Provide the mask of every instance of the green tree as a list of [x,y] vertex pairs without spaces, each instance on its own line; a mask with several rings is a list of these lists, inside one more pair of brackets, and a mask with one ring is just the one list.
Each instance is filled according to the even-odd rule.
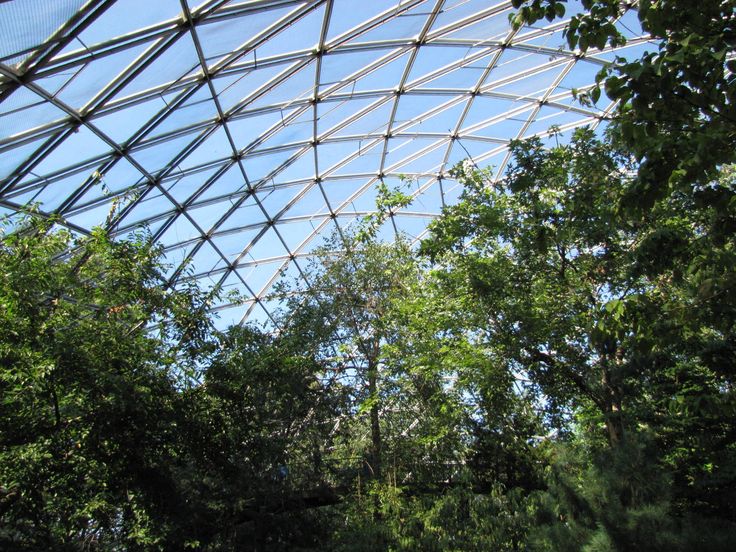
[[[467,189],[459,205],[447,209],[422,247],[443,269],[448,286],[472,298],[477,327],[485,326],[494,361],[529,380],[526,392],[536,392],[538,407],[562,431],[561,438],[582,442],[578,464],[556,461],[564,446],[552,445],[550,462],[559,477],[550,480],[554,519],[567,519],[567,529],[579,528],[578,535],[554,533],[546,539],[550,549],[563,549],[562,540],[569,538],[570,550],[590,545],[591,549],[646,549],[646,533],[656,527],[669,531],[657,546],[663,550],[673,542],[688,543],[688,515],[726,524],[719,535],[734,534],[729,500],[734,486],[732,359],[733,313],[730,289],[733,244],[727,234],[714,230],[713,218],[731,222],[713,202],[701,202],[691,194],[679,193],[662,200],[637,222],[621,216],[619,207],[637,165],[610,141],[596,139],[591,131],[579,130],[568,144],[545,150],[539,140],[512,143],[514,161],[502,182],[492,183],[485,171],[457,172]],[[715,191],[731,186],[729,170],[708,189]],[[671,486],[672,493],[664,496],[660,490]]]
[[[565,31],[568,45],[581,51],[623,45],[626,40],[616,22],[626,11],[635,10],[642,29],[656,44],[637,59],[617,58],[597,76],[607,95],[619,103],[613,125],[628,148],[639,159],[638,176],[626,197],[631,208],[650,207],[653,202],[678,190],[693,193],[716,179],[721,165],[735,162],[736,140],[736,58],[736,3],[732,0],[721,1],[709,0],[695,5],[677,0],[622,2],[615,0],[582,0],[583,11],[573,16]],[[514,25],[532,24],[543,18],[550,20],[566,15],[566,0],[514,0],[513,5],[520,9],[513,19]],[[594,88],[587,98],[597,101],[601,93],[600,88]]]
[[10,549],[156,549],[166,542],[183,544],[173,533],[178,517],[177,489],[171,474],[171,463],[176,456],[177,389],[188,382],[197,366],[207,357],[209,325],[204,313],[207,297],[193,289],[165,290],[160,253],[143,233],[117,243],[99,229],[90,236],[76,239],[68,232],[54,228],[52,223],[29,217],[2,235],[0,291],[0,452],[0,543]]
[[333,470],[324,461],[332,429],[340,410],[341,394],[319,379],[322,367],[304,346],[304,339],[297,336],[269,335],[249,326],[231,328],[222,336],[220,346],[205,374],[203,384],[185,392],[181,402],[186,405],[187,428],[183,444],[187,462],[179,464],[178,473],[189,502],[198,506],[193,519],[196,532],[192,539],[213,550],[293,550],[298,545],[304,546],[321,533],[318,520],[308,512],[310,508],[336,503],[341,482],[333,477]]
[[[410,440],[415,445],[420,441],[409,437],[423,435],[426,451],[435,450],[438,459],[456,446],[449,443],[454,438],[446,426],[455,423],[451,398],[444,393],[440,373],[430,366],[412,363],[407,356],[397,354],[403,339],[401,319],[408,314],[400,311],[406,297],[415,297],[422,276],[407,243],[383,244],[347,236],[347,249],[339,253],[337,243],[328,244],[319,254],[318,261],[307,275],[308,288],[289,291],[291,299],[285,315],[284,336],[299,336],[323,364],[323,377],[328,381],[338,381],[349,392],[351,403],[348,419],[340,422],[352,428],[343,453],[349,457],[362,456],[367,475],[380,479],[393,471],[398,460],[407,460],[413,455],[404,447]],[[367,440],[362,442],[354,437],[361,432],[361,428],[367,429]],[[335,242],[343,238],[334,237]]]

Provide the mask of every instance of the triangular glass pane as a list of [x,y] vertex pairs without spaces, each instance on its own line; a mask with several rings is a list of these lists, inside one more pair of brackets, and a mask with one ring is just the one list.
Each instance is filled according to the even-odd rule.
[[183,214],[179,214],[175,218],[173,222],[167,229],[162,236],[159,237],[158,242],[168,247],[181,243],[186,242],[200,235],[200,231],[192,224],[188,217]]
[[[176,271],[180,269],[185,262],[196,245],[194,241],[180,246],[174,246],[170,249],[165,250],[164,255],[164,261],[168,268],[164,271],[164,275],[168,278],[173,277]],[[188,264],[182,268],[185,270],[184,274],[186,274]]]
[[222,175],[213,182],[209,184],[202,194],[197,197],[197,201],[218,197],[222,197],[235,196],[239,197],[246,192],[247,187],[239,164],[233,163]]
[[286,7],[259,12],[250,10],[246,15],[220,22],[211,23],[206,19],[195,28],[201,44],[204,55],[208,59],[234,52],[287,13],[290,9]]
[[223,282],[221,286],[222,293],[220,299],[215,302],[214,306],[218,306],[230,303],[232,301],[228,298],[228,294],[236,293],[243,298],[248,298],[253,296],[235,271],[232,271]]
[[280,112],[270,112],[265,114],[251,115],[246,117],[229,119],[227,123],[228,129],[232,136],[238,150],[241,151],[248,146],[257,140],[268,130],[275,126],[281,126],[282,118]]
[[268,66],[254,69],[247,72],[235,79],[229,78],[214,78],[213,83],[216,91],[222,108],[225,113],[229,113],[244,100],[248,98],[257,90],[264,85],[269,82],[278,74],[286,69],[291,64],[278,64],[280,65]]
[[546,62],[548,58],[520,50],[516,50],[512,48],[506,48],[503,53],[494,66],[489,76],[485,82],[485,87],[492,86],[496,83],[512,77],[527,69],[531,69]]
[[340,206],[361,187],[366,184],[367,179],[328,179],[322,182],[321,184],[330,206],[334,211]]
[[404,160],[410,158],[436,143],[436,139],[418,138],[410,137],[412,138],[393,138],[388,141],[388,145],[384,163],[384,167],[388,170],[394,170],[391,168],[400,163],[404,163]]
[[181,6],[177,0],[158,0],[154,2],[147,0],[118,0],[108,9],[91,25],[79,35],[84,44],[91,45],[144,28],[169,19],[179,16],[181,12]]
[[582,120],[586,117],[578,113],[565,111],[545,106],[541,108],[534,121],[525,131],[525,136],[530,136],[538,134],[546,134],[552,125],[561,126]]
[[197,137],[199,133],[195,132],[176,138],[152,143],[150,142],[132,152],[132,157],[146,169],[150,174],[155,173],[170,163],[176,157]]
[[198,147],[179,163],[179,166],[184,169],[206,164],[217,160],[221,161],[232,157],[234,153],[226,133],[223,127],[219,126],[216,131],[208,136]]
[[229,327],[239,325],[241,321],[245,316],[250,306],[250,303],[239,305],[233,305],[230,307],[217,311],[214,315],[215,318],[213,322],[216,329],[220,331],[226,331]]
[[458,113],[453,117],[447,117],[447,112],[452,110],[446,109],[430,117],[429,113],[435,111],[444,104],[448,103],[448,99],[453,100],[445,96],[438,96],[426,94],[414,94],[408,93],[401,96],[399,100],[394,119],[393,129],[401,128],[403,130],[410,127],[416,130],[425,120],[441,118],[445,119],[445,123],[439,127],[443,129],[439,132],[451,132],[457,122]]
[[19,63],[32,54],[31,50],[38,46],[75,13],[85,2],[78,0],[46,4],[37,8],[43,9],[43,17],[29,18],[28,11],[36,6],[27,2],[6,2],[0,3],[0,18],[4,23],[2,28],[3,36],[0,46],[0,60],[9,65]]
[[492,55],[467,65],[442,74],[422,84],[418,88],[419,90],[442,89],[447,89],[465,92],[469,92],[474,90],[478,84],[486,69],[486,64],[491,62],[494,56]]
[[294,181],[305,180],[316,178],[315,169],[315,160],[312,146],[307,151],[303,153],[282,171],[275,176],[275,180],[277,184]]
[[354,122],[352,122],[335,133],[333,136],[353,136],[360,137],[368,135],[381,135],[386,132],[393,105],[392,101],[387,101],[366,113]]
[[457,126],[459,120],[466,107],[467,100],[464,96],[460,101],[449,107],[439,112],[428,117],[418,117],[410,126],[401,126],[401,132],[410,134],[415,132],[420,133],[428,133],[449,134],[453,132]]
[[42,138],[5,151],[0,152],[0,178],[4,178],[12,173],[19,166],[35,151],[48,139]]
[[204,232],[211,230],[215,223],[219,221],[231,205],[227,202],[223,203],[219,203],[209,204],[201,207],[188,209],[188,213],[191,217]]
[[402,216],[401,214],[394,216],[394,222],[400,235],[406,235],[411,239],[415,239],[423,234],[433,219],[428,217],[406,216]]
[[253,186],[257,187],[260,181],[274,172],[285,162],[297,153],[298,149],[287,149],[265,154],[251,154],[244,159],[244,164],[249,180]]
[[38,174],[48,174],[69,167],[111,151],[111,146],[106,143],[98,137],[85,126],[80,126],[76,131],[69,136],[51,152],[45,156],[43,160],[33,170]]
[[263,207],[269,214],[269,216],[273,219],[283,211],[294,197],[301,192],[304,187],[290,186],[281,186],[279,187],[262,189],[256,194]]
[[[277,234],[274,232],[273,228],[269,228],[250,249],[247,256],[257,261],[270,258],[288,256],[288,254]],[[254,285],[254,289],[260,289],[260,285]],[[249,277],[248,284],[254,284]],[[271,269],[271,276],[273,273],[273,266]]]
[[144,90],[175,82],[187,74],[198,65],[197,54],[189,33],[184,33],[174,44],[170,46],[117,94],[115,98],[122,98]]
[[430,43],[423,46],[419,49],[411,70],[407,79],[407,87],[412,87],[416,81],[425,79],[429,75],[436,73],[444,73],[446,66],[460,62],[474,54],[474,49],[470,48],[449,48],[443,45],[434,45]]
[[174,211],[174,205],[157,190],[153,190],[135,205],[122,222],[124,226],[132,225],[150,218],[159,217],[170,213]]
[[414,191],[416,187],[425,188],[414,198],[412,202],[407,208],[408,211],[430,213],[440,213],[442,205],[441,189],[439,183],[434,178],[428,186],[426,181],[419,181],[411,186],[410,191]]
[[244,248],[248,247],[259,233],[261,229],[246,229],[241,231],[213,236],[212,241],[217,248],[227,258],[229,262],[233,262],[242,252]]
[[251,195],[224,221],[218,229],[220,231],[257,225],[265,223],[267,219],[259,205],[255,201]]
[[188,173],[184,176],[176,176],[175,178],[167,179],[164,183],[165,188],[178,203],[182,204],[194,194],[217,172],[217,168],[202,171],[197,171]]
[[449,0],[444,4],[442,9],[434,23],[430,34],[434,34],[437,30],[466,18],[474,16],[490,6],[488,0]]
[[79,226],[88,230],[100,225],[104,222],[110,213],[113,207],[113,200],[111,197],[109,200],[93,207],[87,207],[77,211],[72,211],[64,215],[64,219],[70,223]]
[[44,186],[37,188],[35,186],[30,195],[25,194],[20,197],[12,197],[12,200],[20,204],[24,204],[30,201],[39,203],[41,209],[47,212],[50,212],[56,209],[76,190],[82,185],[89,175],[88,171],[83,171],[51,182]]
[[355,114],[359,113],[376,100],[373,98],[361,98],[361,99],[334,101],[323,101],[318,104],[318,137],[323,137],[327,131],[347,120]]
[[371,90],[384,90],[393,91],[399,84],[405,70],[409,58],[409,54],[404,54],[369,73],[362,75],[355,83],[354,88],[350,88],[354,92],[359,92]]
[[389,165],[387,160],[387,169],[393,173],[397,173],[410,175],[419,174],[434,174],[438,172],[442,165],[446,151],[446,148],[441,145],[440,145],[425,153],[413,160],[398,164],[394,166]]
[[361,72],[370,65],[378,61],[379,59],[394,50],[389,49],[373,50],[366,50],[349,51],[343,52],[338,50],[327,54],[323,57],[320,75],[320,92],[325,89],[329,89],[337,83],[345,81],[352,75],[351,82],[360,77]]
[[377,26],[349,42],[351,44],[384,40],[407,40],[418,37],[420,32],[426,23],[428,18],[431,14],[431,9],[426,5],[420,4],[416,7],[399,13],[390,19]]
[[34,105],[41,105],[45,100],[39,95],[24,87],[17,87],[0,105],[0,116]]
[[319,42],[322,25],[325,9],[325,3],[320,6],[290,25],[285,31],[280,33],[257,48],[256,55],[258,59],[264,59],[279,56],[289,52],[303,51],[313,49]]
[[494,41],[502,41],[509,35],[511,30],[508,17],[512,10],[506,9],[480,21],[474,22],[470,22],[466,25],[450,33],[443,35],[443,38],[462,39],[487,42]]
[[463,130],[460,132],[466,132],[466,129],[479,125],[487,121],[492,121],[499,118],[508,116],[521,109],[526,112],[526,107],[532,108],[524,103],[505,99],[486,96],[477,96],[471,100],[473,101],[463,123]]
[[291,116],[296,110],[288,112],[284,111],[283,116],[284,123],[281,127],[277,129],[273,135],[258,146],[256,151],[280,147],[287,144],[303,144],[311,141],[313,136],[314,116],[314,111],[312,107],[308,107],[297,116],[291,118]]
[[266,106],[281,106],[288,107],[298,102],[298,100],[312,97],[314,92],[315,76],[315,72],[316,64],[311,61],[308,65],[300,69],[283,81],[263,94],[249,105],[249,109],[253,109]]
[[498,93],[529,97],[540,97],[545,94],[553,83],[559,76],[560,68],[556,67],[542,72],[538,72],[522,79],[513,81],[498,87],[493,87],[493,91]]
[[93,59],[58,93],[57,97],[70,106],[78,110],[90,100],[131,63],[144,50],[143,46],[126,49],[99,59]]
[[345,164],[330,172],[330,175],[340,176],[357,175],[377,175],[381,169],[381,162],[383,158],[383,140],[380,140],[378,143],[365,149],[361,149],[359,154]]
[[527,121],[532,111],[531,109],[522,113],[497,120],[489,125],[474,129],[468,136],[473,136],[489,138],[494,138],[500,141],[509,140],[517,138],[522,127]]
[[285,218],[291,218],[301,216],[313,216],[322,213],[328,212],[322,192],[318,186],[312,184],[307,190],[291,208],[286,213]]
[[143,103],[133,105],[120,110],[113,111],[106,115],[93,119],[92,123],[100,130],[117,143],[121,145],[125,144],[133,135],[166,106],[165,102],[160,97],[156,97]]
[[377,183],[374,182],[361,191],[359,195],[354,198],[351,202],[349,210],[353,211],[360,214],[371,213],[376,211],[376,202],[378,195]]
[[318,175],[324,174],[331,168],[357,153],[361,147],[359,141],[335,141],[337,142],[320,143],[317,147],[317,157]]
[[331,17],[329,29],[327,35],[327,43],[358,25],[368,21],[379,14],[388,9],[396,7],[396,0],[373,0],[369,2],[356,2],[351,5],[349,10],[342,11],[339,17],[335,16]]
[[212,124],[218,116],[216,107],[210,96],[209,92],[206,88],[202,88],[182,106],[172,111],[157,125],[153,131],[152,136],[161,136],[193,125],[205,123]]
[[0,140],[18,134],[55,121],[61,121],[65,119],[71,119],[67,113],[47,102],[42,102],[41,98],[37,96],[39,103],[33,104],[28,107],[23,108],[0,115]]
[[299,220],[297,221],[289,222],[278,224],[276,227],[292,253],[297,252],[298,247],[304,243],[314,230],[314,224],[309,221]]

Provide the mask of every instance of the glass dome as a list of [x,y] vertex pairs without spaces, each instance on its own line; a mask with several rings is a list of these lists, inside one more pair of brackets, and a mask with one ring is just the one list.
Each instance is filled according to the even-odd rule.
[[[192,2],[187,0],[16,0],[0,3],[0,211],[11,216],[33,202],[44,215],[58,215],[66,227],[82,234],[103,223],[121,237],[145,224],[165,249],[172,284],[182,277],[240,292],[240,300],[217,305],[221,324],[268,320],[272,308],[268,293],[281,274],[299,276],[306,260],[325,235],[352,224],[375,209],[377,184],[399,185],[414,196],[412,204],[393,215],[380,230],[384,240],[401,232],[417,240],[444,205],[454,203],[462,190],[447,173],[454,164],[467,158],[502,175],[507,161],[509,140],[547,134],[553,124],[563,133],[581,125],[599,125],[614,106],[603,99],[593,108],[574,101],[573,90],[590,86],[601,67],[618,53],[609,49],[587,57],[568,49],[563,34],[564,20],[513,30],[509,22],[511,3],[482,0],[273,0]],[[647,46],[634,13],[617,22],[629,40],[624,51],[638,55]],[[581,11],[571,1],[567,13]]]

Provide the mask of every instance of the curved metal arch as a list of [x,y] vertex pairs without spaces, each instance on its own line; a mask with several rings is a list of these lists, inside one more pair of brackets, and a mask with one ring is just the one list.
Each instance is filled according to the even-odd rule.
[[[344,226],[370,209],[353,205],[379,181],[397,177],[404,167],[422,182],[411,192],[432,208],[402,210],[390,219],[394,234],[401,232],[403,221],[430,218],[453,200],[448,167],[464,155],[479,163],[494,160],[499,178],[508,159],[507,144],[511,139],[544,134],[539,128],[539,114],[549,112],[562,132],[583,124],[596,125],[608,117],[615,104],[596,108],[572,104],[568,76],[589,73],[589,85],[604,61],[563,47],[561,22],[483,37],[476,31],[463,35],[465,29],[484,22],[499,30],[511,8],[511,1],[480,2],[474,12],[452,0],[387,0],[363,19],[331,35],[331,29],[359,0],[207,0],[195,6],[191,0],[180,0],[180,14],[71,51],[70,46],[118,0],[90,0],[50,37],[40,37],[17,66],[0,63],[0,176],[0,205],[19,211],[21,198],[42,197],[47,189],[64,196],[44,213],[68,216],[67,226],[83,233],[99,222],[94,216],[115,202],[118,206],[110,230],[123,236],[143,221],[150,223],[156,240],[166,237],[167,251],[181,256],[169,277],[172,285],[183,278],[224,284],[232,276],[250,298],[242,322],[260,305],[275,324],[266,305],[273,282],[291,263],[303,278],[302,263],[328,227],[342,233]],[[93,85],[85,69],[127,51],[136,57],[101,86],[87,90],[83,105],[67,103],[45,84],[56,79],[83,87]],[[3,104],[21,88],[57,111],[11,135],[2,131],[2,117],[31,109],[24,103],[10,112]],[[79,159],[61,159],[42,165],[54,151],[75,140],[81,128],[109,151]],[[195,55],[177,61],[177,70],[163,80],[146,73],[158,60],[169,59],[182,40],[191,43]],[[157,106],[118,140],[103,130],[108,121],[125,117],[143,105]],[[207,57],[205,37],[215,23],[229,35],[232,50]],[[264,25],[241,39],[227,27],[257,15]],[[113,193],[96,190],[107,174],[115,174],[119,163],[127,181],[112,182]],[[399,106],[414,100],[423,104],[409,120],[399,120]],[[258,290],[242,275],[245,269],[259,271]],[[203,97],[207,106],[188,119],[186,110]],[[258,219],[236,220],[248,204],[258,213]],[[288,47],[296,28],[309,35],[295,47]],[[491,130],[513,120],[513,132],[497,135]],[[155,164],[143,164],[136,158],[154,156],[168,150]],[[427,54],[447,54],[443,63],[426,63]],[[169,234],[182,224],[191,230],[180,239]],[[394,23],[400,31],[409,20],[406,30],[375,36]],[[323,69],[327,60],[341,76],[333,77]],[[183,268],[202,256],[208,266]],[[289,233],[305,225],[309,230],[297,238]],[[246,131],[255,121],[263,121],[253,135]],[[317,21],[311,29],[303,27],[310,16]],[[367,60],[359,68],[351,54]],[[247,243],[232,242],[247,233]],[[643,34],[630,43],[647,40]]]

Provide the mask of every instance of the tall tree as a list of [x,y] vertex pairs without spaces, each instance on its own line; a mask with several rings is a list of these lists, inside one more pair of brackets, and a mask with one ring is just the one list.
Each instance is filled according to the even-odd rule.
[[171,461],[176,457],[177,389],[188,381],[196,367],[207,358],[209,323],[205,316],[206,296],[193,289],[165,290],[160,253],[144,233],[116,243],[104,231],[94,230],[91,236],[75,239],[66,231],[54,229],[52,223],[31,218],[12,226],[0,244],[0,327],[0,396],[0,540],[7,549],[147,548],[172,537],[178,509],[176,485],[171,475]]

